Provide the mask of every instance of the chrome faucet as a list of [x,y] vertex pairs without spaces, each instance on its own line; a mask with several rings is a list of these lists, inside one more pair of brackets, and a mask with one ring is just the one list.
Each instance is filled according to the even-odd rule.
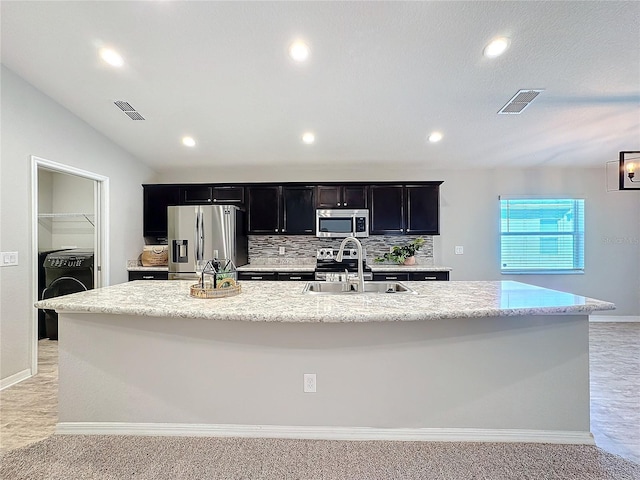
[[338,254],[336,260],[340,263],[343,259],[343,252],[346,244],[350,241],[356,244],[358,255],[358,285],[357,292],[360,293],[364,292],[364,275],[363,268],[364,262],[362,246],[361,242],[356,238],[351,236],[345,238],[340,245]]

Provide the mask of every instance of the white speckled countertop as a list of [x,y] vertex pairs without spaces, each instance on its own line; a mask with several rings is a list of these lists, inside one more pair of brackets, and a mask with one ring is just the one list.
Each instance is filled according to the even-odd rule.
[[453,268],[442,266],[417,264],[408,266],[399,264],[385,264],[372,262],[366,264],[371,268],[372,272],[423,272],[446,271],[451,271]]
[[36,302],[37,307],[60,311],[167,317],[270,322],[332,322],[413,321],[448,318],[565,314],[588,314],[596,310],[610,310],[615,308],[614,304],[580,296],[511,281],[403,282],[418,294],[366,294],[324,295],[302,294],[304,282],[241,281],[242,293],[232,297],[213,299],[197,299],[189,296],[189,287],[194,281],[182,281],[135,281]]

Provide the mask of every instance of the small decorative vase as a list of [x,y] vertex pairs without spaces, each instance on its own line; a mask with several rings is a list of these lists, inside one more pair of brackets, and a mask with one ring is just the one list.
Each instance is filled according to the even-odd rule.
[[415,256],[409,256],[411,257],[407,257],[403,263],[405,265],[415,265],[416,261]]

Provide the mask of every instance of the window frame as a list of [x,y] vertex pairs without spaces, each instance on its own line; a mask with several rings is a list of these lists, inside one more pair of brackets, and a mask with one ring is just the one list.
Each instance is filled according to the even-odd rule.
[[[585,197],[567,196],[526,196],[500,195],[499,200],[499,207],[500,223],[499,228],[500,244],[499,249],[500,273],[504,275],[516,275],[520,274],[531,275],[584,274],[585,270]],[[509,231],[509,224],[517,217],[509,215],[510,211],[516,211],[513,207],[509,208],[511,201],[528,206],[533,209],[540,208],[540,212],[544,212],[545,206],[550,210],[550,202],[574,202],[570,210],[573,216],[572,222],[572,230],[549,231],[540,224],[536,230]],[[565,265],[553,269],[547,259],[538,263],[532,262],[536,255],[531,249],[530,245],[523,245],[519,253],[515,245],[506,245],[504,240],[518,236],[528,236],[540,240],[538,250],[539,255],[543,255],[543,238],[555,238],[559,240],[564,236],[568,236],[573,240],[569,255],[564,254],[566,258],[571,258],[572,265],[569,267]],[[505,250],[512,249],[511,253],[526,259],[515,266],[505,267]],[[548,225],[548,219],[540,215],[527,218],[533,221],[537,220]],[[558,249],[562,250],[562,243],[558,240]],[[562,257],[562,253],[556,256]]]

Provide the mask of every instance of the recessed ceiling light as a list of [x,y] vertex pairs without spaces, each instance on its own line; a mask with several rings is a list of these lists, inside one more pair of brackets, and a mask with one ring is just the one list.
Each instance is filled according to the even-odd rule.
[[498,37],[490,42],[488,45],[486,45],[483,51],[484,56],[488,58],[495,58],[501,55],[509,48],[510,44],[510,39],[507,37]]
[[290,46],[289,50],[289,54],[293,60],[298,62],[302,62],[306,61],[309,55],[309,48],[304,42],[300,41],[296,41]]
[[310,132],[305,132],[302,136],[302,141],[306,144],[310,144],[314,143],[315,139],[315,137],[314,133]]
[[182,143],[186,146],[190,147],[194,147],[196,143],[194,139],[191,137],[186,136],[182,138]]
[[124,62],[123,58],[115,51],[111,49],[107,48],[101,48],[99,52],[102,59],[107,63],[115,67],[119,67],[123,66]]
[[429,136],[428,138],[429,142],[434,143],[439,142],[443,137],[442,133],[438,132],[432,132]]

